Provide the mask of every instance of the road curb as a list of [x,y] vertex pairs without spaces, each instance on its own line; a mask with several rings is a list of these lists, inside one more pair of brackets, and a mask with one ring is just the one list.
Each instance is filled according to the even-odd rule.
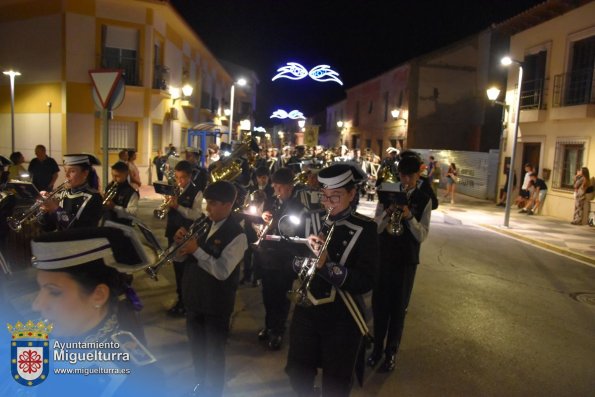
[[578,253],[535,239],[528,237],[510,230],[506,230],[501,227],[485,224],[478,224],[482,227],[498,233],[512,237],[519,240],[524,241],[549,250],[590,264],[595,266],[595,258]]

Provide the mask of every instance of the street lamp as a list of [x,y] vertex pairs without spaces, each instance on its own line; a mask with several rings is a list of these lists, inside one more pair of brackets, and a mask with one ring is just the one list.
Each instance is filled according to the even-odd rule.
[[12,141],[11,146],[12,150],[11,153],[15,153],[15,133],[14,110],[14,82],[15,76],[20,76],[21,74],[20,72],[12,70],[8,70],[3,72],[3,74],[9,76],[10,80],[11,107],[11,139]]
[[298,127],[299,125],[300,129],[303,129],[305,127],[306,121],[304,119],[300,119],[299,121],[298,119]]
[[518,134],[520,111],[520,104],[523,70],[523,66],[521,62],[510,58],[509,55],[501,59],[501,64],[505,66],[509,66],[514,63],[518,65],[519,69],[518,78],[516,108],[516,112],[512,144],[512,149],[508,180],[506,204],[505,208],[504,227],[509,227],[509,222],[511,207],[511,200],[514,178],[514,169]]
[[337,124],[337,127],[341,129],[342,128],[344,124],[343,121],[337,121],[336,126]]
[[236,81],[237,82],[232,83],[231,87],[230,100],[230,114],[229,123],[230,139],[232,139],[233,135],[233,124],[234,104],[235,86],[236,84],[240,86],[245,86],[247,83],[246,79],[242,78],[241,78]]

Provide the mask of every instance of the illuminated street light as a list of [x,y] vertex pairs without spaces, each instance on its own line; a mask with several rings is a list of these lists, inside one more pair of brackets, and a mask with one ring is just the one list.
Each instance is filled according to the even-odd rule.
[[182,87],[182,91],[184,98],[188,98],[192,96],[193,91],[193,87],[191,85],[187,84]]
[[12,139],[11,146],[12,150],[11,154],[15,152],[15,133],[14,110],[14,80],[16,76],[20,76],[21,74],[20,72],[12,70],[8,70],[3,72],[3,74],[9,76],[10,82],[11,106],[11,141]]
[[492,87],[488,89],[487,88],[486,92],[489,100],[494,101],[496,101],[500,94],[500,89],[499,89],[496,87]]
[[514,63],[518,65],[519,69],[518,77],[516,105],[516,114],[514,128],[510,166],[509,170],[506,202],[504,222],[504,227],[509,227],[509,221],[512,202],[511,203],[514,177],[514,169],[518,135],[520,111],[520,100],[522,83],[523,73],[523,66],[521,62],[514,60],[507,56],[501,59],[502,65],[508,66]]
[[230,140],[232,136],[233,138],[233,123],[234,105],[235,85],[241,86],[245,86],[247,84],[247,80],[243,78],[239,78],[236,82],[232,83],[231,87],[230,102],[229,126],[230,134]]
[[337,125],[338,128],[342,128],[344,124],[343,121],[337,121],[336,125]]
[[303,129],[305,127],[306,121],[304,119],[300,119],[299,121],[298,119],[298,126]]

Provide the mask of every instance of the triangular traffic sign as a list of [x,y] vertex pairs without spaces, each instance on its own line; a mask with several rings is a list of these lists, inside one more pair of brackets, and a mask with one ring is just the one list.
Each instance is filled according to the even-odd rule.
[[101,104],[104,109],[108,107],[111,98],[117,85],[121,78],[123,73],[123,69],[98,69],[94,70],[90,70],[89,74],[91,78],[96,92],[101,102]]

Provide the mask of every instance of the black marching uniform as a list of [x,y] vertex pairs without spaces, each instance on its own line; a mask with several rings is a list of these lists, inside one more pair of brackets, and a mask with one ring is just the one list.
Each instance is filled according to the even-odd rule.
[[78,187],[68,189],[59,205],[58,210],[52,213],[46,213],[43,218],[43,224],[42,229],[46,231],[63,230],[82,227],[92,227],[97,226],[103,214],[102,201],[102,196],[98,191],[91,188],[87,183]]
[[[187,218],[179,211],[173,208],[170,208],[167,217],[165,236],[168,240],[168,245],[171,246],[174,242],[174,236],[177,230],[183,227],[187,230],[194,221],[194,217]],[[200,192],[197,186],[191,183],[189,183],[178,198],[178,205],[185,208],[191,209],[194,205],[196,197]],[[182,280],[186,263],[174,261],[173,263],[176,282],[176,290],[178,297],[178,302],[175,307],[180,308],[183,302],[182,291]]]
[[309,300],[315,305],[309,307],[295,306],[290,331],[290,345],[286,370],[293,388],[300,395],[308,395],[312,393],[313,384],[318,366],[323,370],[322,386],[323,396],[348,396],[353,380],[354,369],[358,358],[362,359],[363,334],[367,331],[363,317],[364,305],[362,294],[372,290],[377,264],[377,240],[376,225],[372,219],[354,212],[350,208],[330,219],[323,227],[323,234],[327,234],[333,222],[335,229],[328,247],[327,261],[324,267],[318,270],[310,286]]
[[[256,281],[261,279],[261,272],[253,260],[253,244],[259,239],[253,223],[248,216],[244,220],[244,230],[248,240],[248,248],[245,253],[243,263],[243,270],[242,283],[246,283],[251,281],[254,286],[258,285]],[[270,202],[274,199],[274,191],[270,182],[261,189],[257,183],[253,183],[247,192],[251,195],[257,191],[263,192],[265,196],[265,203]]]
[[[126,216],[128,214],[133,216],[136,214],[136,210],[138,203],[139,195],[137,191],[130,185],[128,181],[124,181],[126,182],[118,184],[115,195],[111,201],[116,205],[113,209],[105,209],[104,216],[104,220],[108,220],[127,225],[132,225],[132,219]],[[106,193],[108,192],[115,182],[112,181],[106,189]]]
[[[287,319],[290,307],[290,303],[286,296],[287,292],[292,288],[293,281],[296,277],[292,269],[292,257],[288,255],[286,251],[280,247],[268,248],[258,247],[255,251],[255,260],[256,264],[262,272],[262,292],[265,309],[265,326],[264,335],[258,335],[263,339],[269,338],[270,342],[278,345],[269,345],[273,349],[278,349],[280,345],[280,339],[285,333]],[[264,211],[270,211],[273,215],[272,224],[267,234],[279,235],[278,224],[281,217],[287,214],[300,214],[304,208],[294,190],[292,197],[285,201],[275,200],[265,205]],[[305,228],[300,227],[293,236],[304,237],[308,234]],[[279,340],[275,342],[276,337]]]
[[[380,264],[378,282],[374,289],[372,301],[374,318],[374,336],[375,344],[372,356],[376,356],[374,361],[377,361],[384,352],[394,368],[394,356],[398,350],[403,330],[406,311],[411,294],[419,257],[421,242],[426,238],[431,210],[431,198],[421,189],[419,180],[418,185],[408,196],[408,206],[413,217],[410,221],[403,218],[404,233],[400,236],[391,235],[386,231],[387,217],[383,218],[384,211],[391,203],[383,199],[379,199],[377,210],[377,221],[379,225]],[[402,191],[402,184],[396,183],[396,191]],[[417,228],[416,235],[411,231]]]
[[[231,216],[216,224],[218,228],[211,234],[214,225],[210,225],[209,231],[199,238],[198,249],[186,262],[183,281],[183,297],[186,310],[187,328],[197,381],[200,386],[200,391],[209,396],[220,396],[223,390],[225,375],[225,345],[229,331],[230,317],[233,312],[240,271],[239,264],[247,245],[242,228],[235,218]],[[210,272],[208,265],[202,266],[201,261],[210,262],[220,273],[225,266],[226,270],[221,274],[215,275]]]

